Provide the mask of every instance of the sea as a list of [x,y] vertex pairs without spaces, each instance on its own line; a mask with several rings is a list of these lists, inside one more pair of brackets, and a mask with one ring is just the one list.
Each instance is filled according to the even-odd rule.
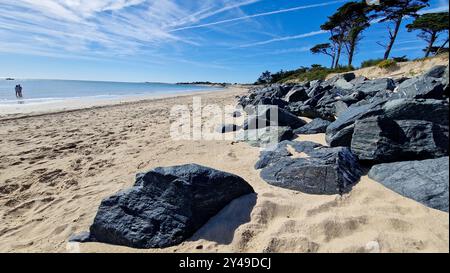
[[62,80],[38,80],[34,79],[12,80],[0,79],[0,105],[17,104],[18,100],[15,95],[15,85],[20,84],[23,89],[23,97],[19,102],[23,104],[36,104],[60,101],[60,100],[81,99],[97,100],[112,99],[119,99],[125,97],[155,96],[174,95],[193,92],[219,90],[221,88],[215,88],[206,86],[157,83],[108,82],[100,81]]

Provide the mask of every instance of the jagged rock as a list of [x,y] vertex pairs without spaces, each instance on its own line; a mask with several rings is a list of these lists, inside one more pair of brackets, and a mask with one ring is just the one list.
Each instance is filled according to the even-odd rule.
[[162,168],[157,168],[144,174],[138,175],[135,185],[130,189],[123,191],[103,200],[100,205],[93,223],[90,228],[90,238],[94,241],[137,248],[161,248],[176,245],[190,237],[204,224],[234,199],[254,192],[251,186],[244,180],[236,175],[193,164]]
[[321,108],[316,108],[310,105],[307,105],[301,102],[295,102],[297,103],[293,103],[289,104],[286,110],[298,116],[300,116],[314,119],[315,118],[320,118],[333,121],[335,120],[334,116],[330,116],[330,114],[323,112]]
[[357,106],[352,105],[344,112],[340,115],[338,119],[330,124],[327,128],[326,134],[326,138],[327,144],[332,147],[343,146],[350,146],[353,132],[354,124],[358,119],[370,116],[378,115],[383,113],[382,106],[385,102],[383,101],[378,101],[373,103]]
[[240,111],[235,111],[232,113],[232,117],[236,117],[234,118],[241,117],[242,116],[242,112]]
[[285,110],[275,106],[261,106],[257,108],[257,112],[251,116],[245,121],[243,126],[244,130],[252,129],[256,129],[263,128],[269,126],[286,126],[296,129],[306,124],[307,123],[296,116]]
[[403,83],[399,85],[397,91],[400,97],[407,98],[442,99],[444,94],[444,86],[441,80],[436,78],[431,77],[427,77],[421,76],[404,81]]
[[296,87],[298,88],[293,88],[285,97],[284,99],[288,102],[292,102],[305,101],[305,100],[310,99],[309,98],[306,92],[306,89],[302,87]]
[[332,112],[335,117],[338,117],[343,113],[348,110],[349,107],[348,107],[347,103],[339,100],[333,103],[333,105]]
[[346,73],[339,74],[327,80],[326,82],[333,85],[339,80],[343,80],[347,82],[349,82],[355,79],[356,77],[356,75],[354,73],[350,72]]
[[252,89],[247,96],[243,96],[239,98],[238,103],[245,108],[245,107],[249,106],[266,105],[276,105],[282,108],[286,106],[287,102],[281,99],[289,92],[291,87],[282,85],[273,85],[262,88]]
[[361,76],[357,76],[359,77],[354,77],[356,78],[350,81],[350,83],[354,84],[352,85],[357,85],[361,84],[369,79],[365,78],[367,77]]
[[[359,181],[362,172],[356,158],[347,147],[328,148],[309,142],[281,142],[274,151],[262,152],[260,161],[256,165],[257,168],[263,168],[261,172],[261,178],[272,185],[311,194],[342,194],[350,191],[353,185]],[[294,150],[296,154],[292,154],[289,148]]]
[[257,129],[252,129],[239,132],[236,137],[236,141],[242,141],[247,142],[251,146],[255,147],[259,147],[272,146],[284,140],[290,140],[294,135],[292,130],[290,127],[268,126],[263,128]]
[[445,70],[442,78],[442,82],[444,86],[444,95],[448,97],[450,95],[449,78],[449,66],[447,66]]
[[221,125],[217,128],[217,132],[222,133],[227,133],[236,131],[240,130],[241,127],[237,125],[233,124],[223,124],[225,125]]
[[449,210],[449,195],[448,191],[449,183],[449,157],[443,157],[441,158],[424,160],[422,161],[410,161],[382,164],[373,166],[369,173],[369,177],[390,189],[406,197],[417,201],[429,207],[448,212]]
[[384,116],[391,119],[398,120],[423,120],[432,122],[443,125],[449,125],[449,121],[448,117],[449,113],[449,105],[446,101],[430,99],[396,99],[388,101],[383,107]]
[[255,169],[262,169],[270,165],[275,163],[284,158],[294,156],[288,149],[290,146],[297,154],[304,153],[308,153],[306,154],[312,153],[314,149],[319,148],[323,148],[324,146],[315,142],[305,141],[300,142],[296,141],[290,141],[286,140],[279,143],[275,146],[270,149],[263,150],[260,154],[260,157],[258,161],[255,165]]
[[361,91],[358,91],[354,92],[349,95],[342,97],[340,100],[349,104],[352,104],[364,99],[366,96],[367,95],[363,92]]
[[392,162],[396,161],[435,158],[448,155],[448,126],[442,126],[428,121],[420,120],[394,120],[381,116],[376,116],[363,119],[356,121],[354,131],[351,142],[351,149],[353,153],[357,155],[360,160],[376,163]]
[[318,118],[316,118],[309,123],[304,126],[299,128],[294,131],[294,134],[312,134],[325,133],[327,128],[331,123],[332,122],[328,121]]
[[363,81],[362,83],[355,85],[354,91],[360,91],[364,93],[369,96],[374,96],[377,92],[382,91],[391,90],[392,92],[395,88],[395,83],[392,79],[387,78],[383,78],[379,79]]
[[404,82],[405,81],[411,79],[408,77],[402,77],[394,79],[395,85],[397,86]]
[[349,90],[354,88],[354,85],[351,83],[343,79],[339,79],[334,83],[335,87],[346,90]]
[[447,67],[448,66],[442,65],[438,65],[433,67],[429,70],[422,76],[426,77],[441,78],[444,76],[445,71]]

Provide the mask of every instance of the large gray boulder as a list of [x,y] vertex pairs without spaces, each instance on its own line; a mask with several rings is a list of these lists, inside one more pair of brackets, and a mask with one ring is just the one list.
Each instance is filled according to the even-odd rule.
[[326,140],[328,145],[332,147],[345,146],[350,146],[354,128],[354,124],[358,119],[366,117],[378,115],[383,113],[382,106],[386,101],[378,101],[373,103],[356,106],[350,106],[346,111],[342,113],[337,120],[333,122],[327,127],[326,134]]
[[261,106],[256,108],[256,112],[250,116],[248,118],[244,123],[243,130],[254,129],[258,129],[263,128],[269,126],[285,126],[293,128],[291,129],[296,129],[305,125],[306,125],[306,122],[289,112],[276,106]]
[[227,133],[236,131],[240,130],[240,126],[233,124],[221,124],[223,125],[219,125],[216,129],[217,132],[222,133]]
[[450,95],[449,78],[449,66],[447,66],[445,70],[442,78],[442,82],[444,86],[444,95],[448,97]]
[[405,81],[398,86],[397,92],[401,98],[412,98],[435,99],[442,99],[444,94],[444,85],[441,79],[435,78],[434,77],[420,76],[421,77],[416,77]]
[[369,177],[390,189],[406,197],[417,201],[429,207],[448,212],[449,210],[449,195],[448,191],[449,185],[449,157],[443,157],[441,158],[418,161],[411,161],[382,164],[373,166],[369,173]]
[[315,119],[314,119],[309,123],[304,126],[294,130],[294,134],[314,134],[325,133],[327,127],[332,123],[329,121],[318,118],[317,118]]
[[426,99],[395,99],[387,102],[382,107],[385,117],[396,120],[424,120],[443,125],[449,125],[449,121],[448,117],[449,113],[449,106],[448,102],[442,100]]
[[254,192],[251,186],[244,180],[236,175],[193,164],[162,168],[157,168],[146,173],[137,175],[135,185],[130,189],[123,191],[103,200],[100,205],[93,223],[90,228],[89,240],[137,248],[162,248],[177,245],[191,236],[214,215],[215,215],[234,199]]
[[442,78],[444,75],[445,71],[448,66],[442,65],[436,65],[426,72],[423,76],[427,77]]
[[379,79],[371,80],[364,81],[358,84],[354,87],[354,91],[359,91],[369,96],[373,96],[377,93],[381,91],[385,91],[388,90],[392,91],[396,88],[395,83],[392,79],[388,78],[383,78]]
[[357,155],[360,160],[375,163],[392,162],[396,161],[435,158],[448,155],[448,126],[443,126],[429,121],[419,120],[394,120],[381,116],[377,116],[358,120],[355,124],[354,131],[351,142],[351,149],[353,153]]
[[308,100],[309,98],[306,92],[306,88],[302,87],[295,87],[286,95],[284,99],[288,102],[295,102]]
[[[255,167],[262,168],[261,174],[261,178],[271,185],[293,190],[299,191],[310,194],[342,194],[350,191],[354,184],[358,182],[362,173],[357,159],[347,147],[328,148],[311,142],[290,142],[286,141],[279,144],[276,149],[262,152],[260,160]],[[295,150],[295,154],[292,154],[291,149]]]
[[286,140],[290,140],[294,136],[293,132],[291,128],[286,126],[268,126],[258,129],[252,129],[241,131],[236,135],[236,141],[242,141],[248,143],[250,146],[257,147],[273,146],[282,141]]

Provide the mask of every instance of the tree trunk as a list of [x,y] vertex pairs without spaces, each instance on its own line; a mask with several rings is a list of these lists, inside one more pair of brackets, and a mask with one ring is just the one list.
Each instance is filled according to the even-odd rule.
[[396,21],[395,26],[394,33],[390,35],[390,40],[388,46],[387,44],[386,50],[384,56],[384,60],[387,60],[389,57],[394,44],[398,34],[402,21],[402,17],[401,17]]
[[335,57],[335,55],[331,56],[332,58],[331,69],[334,69]]
[[436,38],[437,33],[435,32],[433,32],[430,39],[429,44],[426,51],[425,56],[425,58],[429,57],[429,56],[431,52],[431,50],[437,37]]
[[435,55],[437,55],[442,51],[440,50],[444,49],[445,45],[449,42],[449,38],[448,37],[445,41],[439,48],[436,52]]
[[338,47],[337,54],[335,62],[335,64],[334,68],[338,68],[340,59],[340,57],[342,49],[342,42],[339,42]]
[[351,41],[350,45],[348,46],[350,46],[348,54],[348,66],[351,67],[352,65],[354,54],[355,53],[356,41],[358,40],[354,39],[356,40]]

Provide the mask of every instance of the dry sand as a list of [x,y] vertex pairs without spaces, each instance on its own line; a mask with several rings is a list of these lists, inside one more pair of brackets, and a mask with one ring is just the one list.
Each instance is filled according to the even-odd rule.
[[[437,65],[448,65],[449,59],[448,53],[447,53],[425,59],[421,59],[413,61],[399,63],[394,67],[387,69],[383,69],[376,66],[365,68],[359,69],[352,72],[357,76],[362,76],[366,77],[370,79],[374,79],[382,77],[398,78],[405,77],[414,77],[422,74],[426,72],[433,67]],[[331,74],[326,78],[331,78],[337,74]]]
[[[254,187],[257,195],[244,196],[234,201],[210,221],[189,240],[178,246],[165,249],[149,250],[144,252],[405,252],[449,252],[449,214],[431,209],[405,198],[364,177],[349,194],[328,196],[310,195],[271,186],[259,178],[259,172],[253,167],[258,159],[259,149],[231,141],[173,141],[169,136],[169,110],[173,104],[192,104],[192,97],[187,96],[43,115],[0,121],[0,252],[136,252],[145,251],[97,243],[77,244],[67,244],[67,239],[71,234],[88,230],[101,200],[133,184],[135,173],[156,167],[188,163],[196,163],[240,175]],[[203,103],[235,104],[235,95],[243,93],[242,89],[232,89],[225,92],[202,94]],[[298,138],[324,143],[324,136],[320,134]]]

